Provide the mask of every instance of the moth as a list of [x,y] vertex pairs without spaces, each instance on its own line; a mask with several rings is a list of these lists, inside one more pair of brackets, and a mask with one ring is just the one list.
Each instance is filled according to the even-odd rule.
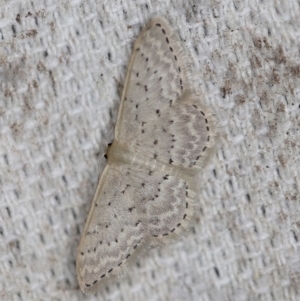
[[164,18],[158,17],[147,24],[135,42],[128,67],[116,123],[114,141],[107,151],[107,163],[99,181],[81,238],[78,250],[76,266],[79,285],[84,293],[93,293],[107,280],[122,273],[123,269],[146,244],[156,244],[177,236],[188,225],[193,213],[193,206],[197,188],[197,176],[201,170],[210,150],[214,144],[216,133],[215,119],[209,109],[202,105],[200,99],[195,95],[189,71],[189,64],[180,40],[172,30]]

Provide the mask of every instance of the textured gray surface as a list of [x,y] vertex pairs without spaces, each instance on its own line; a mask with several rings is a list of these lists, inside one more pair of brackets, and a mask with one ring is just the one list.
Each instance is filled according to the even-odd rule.
[[[183,1],[48,1],[36,3],[30,1],[0,1],[0,136],[0,295],[2,300],[299,300],[300,264],[299,258],[300,220],[299,216],[300,114],[299,100],[300,86],[300,35],[300,5],[298,1]],[[101,156],[109,139],[119,102],[116,80],[123,81],[132,45],[141,28],[154,15],[163,15],[173,24],[194,64],[195,83],[199,96],[215,113],[220,125],[220,140],[215,153],[203,174],[194,227],[176,242],[147,252],[120,280],[94,296],[84,297],[78,287],[75,270],[75,258],[80,235],[100,173],[105,163]]]

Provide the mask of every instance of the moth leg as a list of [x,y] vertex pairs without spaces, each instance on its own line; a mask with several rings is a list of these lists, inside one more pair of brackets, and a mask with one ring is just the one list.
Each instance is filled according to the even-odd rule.
[[118,81],[114,76],[114,79],[117,85],[119,97],[121,98],[124,86],[122,85],[120,81]]

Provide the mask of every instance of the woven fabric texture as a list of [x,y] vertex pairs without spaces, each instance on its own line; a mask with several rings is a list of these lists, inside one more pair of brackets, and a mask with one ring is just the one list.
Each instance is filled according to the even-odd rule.
[[[222,1],[186,0],[138,0],[58,1],[0,0],[0,271],[0,300],[108,300],[112,301],[171,300],[220,301],[277,300],[300,300],[300,203],[299,188],[300,168],[300,3],[296,0],[226,0]],[[121,278],[93,296],[84,296],[78,287],[75,268],[75,259],[80,236],[98,180],[105,163],[102,156],[111,137],[119,103],[118,82],[123,82],[133,43],[141,29],[150,19],[159,15],[164,16],[182,40],[187,53],[192,58],[195,92],[215,114],[219,124],[219,137],[215,152],[201,175],[199,184],[202,188],[197,200],[194,225],[179,240],[155,249],[146,250],[135,265],[129,267]]]

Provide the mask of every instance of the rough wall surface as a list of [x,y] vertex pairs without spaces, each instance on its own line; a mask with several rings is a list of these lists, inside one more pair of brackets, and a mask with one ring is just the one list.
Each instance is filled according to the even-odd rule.
[[[172,1],[157,0],[123,1],[34,1],[25,0],[7,1],[1,0],[0,5],[0,292],[1,300],[215,300],[300,300],[300,197],[299,193],[300,163],[300,2],[295,0],[283,1],[278,0]],[[203,102],[212,108],[219,122],[220,136],[216,151],[201,177],[202,190],[198,197],[196,212],[196,224],[178,241],[147,252],[122,278],[94,296],[84,296],[79,289],[75,269],[75,260],[79,239],[97,182],[105,162],[102,157],[115,121],[119,100],[116,80],[123,81],[133,42],[144,25],[157,14],[166,17],[180,37],[193,62],[195,87]]]

